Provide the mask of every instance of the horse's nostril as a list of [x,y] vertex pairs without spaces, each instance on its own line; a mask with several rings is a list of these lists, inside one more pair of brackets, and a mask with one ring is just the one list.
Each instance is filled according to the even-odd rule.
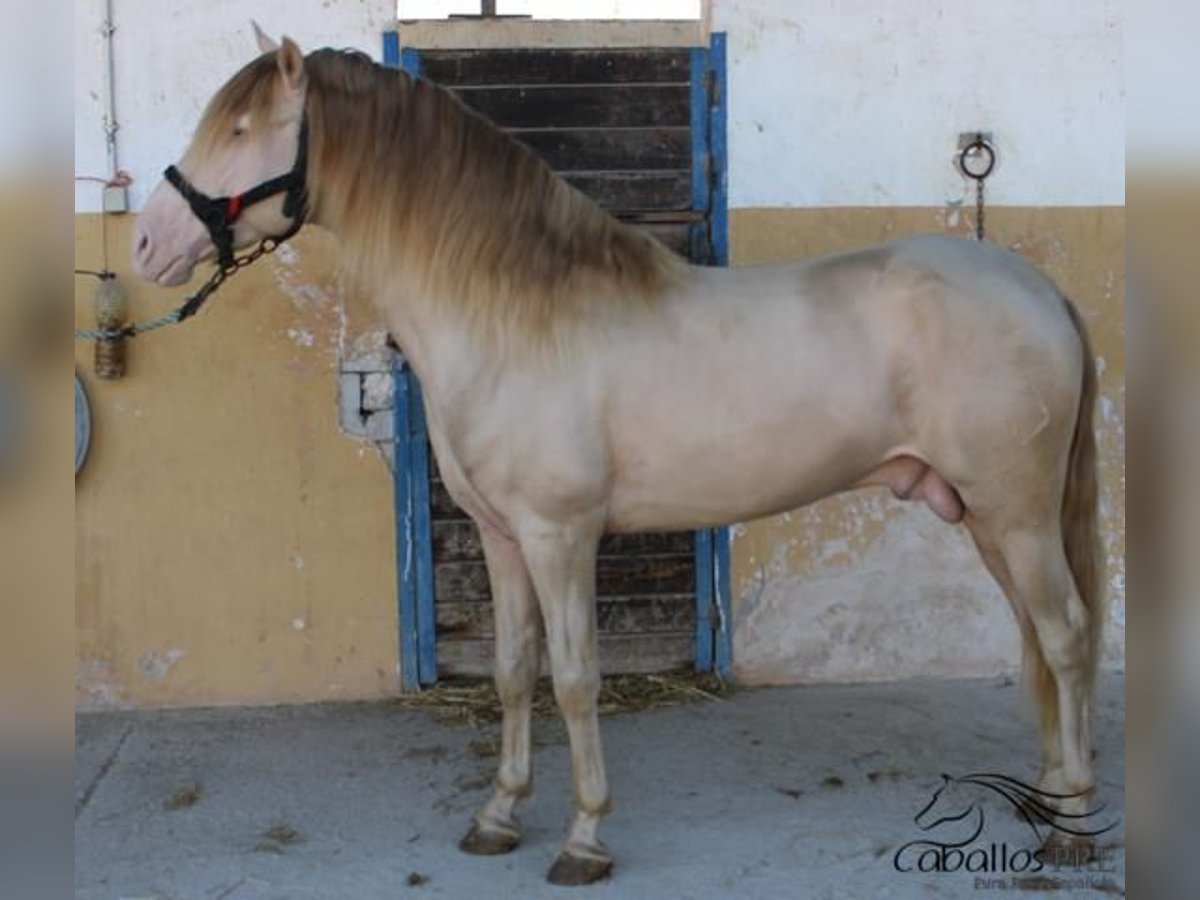
[[138,229],[135,236],[133,256],[135,264],[144,265],[148,263],[152,255],[152,244],[149,236],[145,231]]

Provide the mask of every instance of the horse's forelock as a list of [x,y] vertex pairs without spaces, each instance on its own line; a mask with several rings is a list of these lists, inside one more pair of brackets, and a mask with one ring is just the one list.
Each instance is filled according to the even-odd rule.
[[275,101],[275,91],[278,84],[276,53],[272,52],[258,57],[243,67],[222,86],[209,102],[197,127],[192,149],[205,154],[229,135],[238,119],[244,115],[262,119],[269,116]]

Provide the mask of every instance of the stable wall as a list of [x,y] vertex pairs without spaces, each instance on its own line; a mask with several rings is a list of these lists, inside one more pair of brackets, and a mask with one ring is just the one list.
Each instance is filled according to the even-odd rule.
[[[380,696],[394,692],[398,679],[392,479],[373,446],[352,441],[337,429],[337,377],[343,317],[328,235],[311,231],[227,283],[194,320],[129,342],[128,375],[114,382],[91,376],[90,346],[79,344],[75,361],[87,384],[93,408],[92,450],[76,485],[76,563],[77,701],[86,706],[162,706],[306,701]],[[177,303],[182,291],[165,292],[136,280],[125,263],[132,217],[109,219],[112,256],[136,319],[147,318]],[[82,215],[76,222],[76,264],[93,266],[100,255],[100,220]]]
[[[78,343],[75,356],[93,403],[93,447],[76,489],[76,698],[85,707],[294,702],[382,696],[396,691],[398,663],[391,477],[374,447],[338,431],[337,374],[347,314],[328,236],[311,230],[225,285],[202,314],[189,323],[133,341],[127,378],[106,383],[91,376],[90,347]],[[257,53],[250,17],[276,35],[285,31],[306,46],[359,46],[378,58],[381,32],[394,22],[395,5],[385,0],[330,0],[316,5],[277,0],[145,3],[114,0],[119,163],[135,177],[129,199],[139,209],[166,164],[178,159],[207,100],[231,73]],[[76,183],[76,265],[99,269],[106,255],[128,293],[133,318],[148,318],[180,303],[184,289],[162,290],[138,281],[128,265],[132,215],[100,217],[97,185]],[[76,174],[95,175],[105,172],[102,1],[75,4]],[[77,325],[91,324],[91,280],[77,279]]]
[[[960,132],[991,131],[999,159],[986,191],[988,236],[1039,264],[1079,306],[1092,333],[1100,371],[1100,399],[1096,417],[1102,476],[1102,532],[1108,564],[1109,618],[1104,661],[1114,667],[1124,663],[1125,596],[1124,561],[1124,87],[1122,11],[1118,3],[1050,4],[1029,0],[987,5],[919,0],[885,4],[738,0],[713,5],[713,28],[728,32],[731,261],[735,264],[791,259],[924,232],[972,233],[975,186],[954,167]],[[1016,669],[1020,642],[1006,602],[982,566],[964,529],[945,525],[923,506],[897,503],[883,488],[838,497],[794,513],[734,527],[732,568],[734,664],[739,679],[754,683],[878,679],[926,675],[987,675]]]
[[[342,297],[326,237],[308,233],[226,285],[197,320],[134,342],[126,380],[89,383],[95,413],[93,454],[76,490],[77,699],[85,706],[149,706],[300,701],[385,695],[398,689],[391,478],[374,448],[338,430],[337,372],[367,317],[361,303]],[[973,5],[917,0],[870,9],[851,3],[716,0],[712,26],[729,34],[731,253],[735,263],[799,257],[909,233],[969,230],[970,187],[951,167],[958,132],[982,127],[995,132],[1001,162],[989,186],[989,232],[1043,265],[1083,307],[1103,361],[1100,429],[1113,616],[1106,659],[1122,664],[1124,611],[1123,98],[1119,18],[1110,3],[1062,14],[1034,0],[1015,0],[999,12]],[[734,667],[743,681],[847,680],[1014,671],[1019,657],[1012,617],[963,535],[926,512],[871,491],[733,529]],[[183,147],[204,103],[219,84],[254,52],[246,17],[295,36],[303,46],[357,46],[379,58],[380,32],[391,23],[391,3],[333,1],[311,8],[275,0],[213,4],[155,3],[153,16],[128,0],[116,0],[121,164],[133,172],[135,208]],[[104,170],[98,3],[76,6],[76,168],[85,175]],[[108,253],[139,319],[166,310],[184,294],[137,283],[126,265],[132,218],[108,217]],[[94,268],[102,258],[98,191],[84,183],[76,191],[76,262]],[[80,344],[76,364],[88,376],[91,350]],[[76,310],[79,325],[91,322],[86,303]],[[76,292],[85,300],[93,285],[81,279]]]

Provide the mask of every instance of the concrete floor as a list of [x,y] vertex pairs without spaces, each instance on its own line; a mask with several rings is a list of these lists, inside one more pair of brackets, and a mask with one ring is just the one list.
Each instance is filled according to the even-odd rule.
[[[896,848],[923,835],[912,822],[945,773],[998,772],[1029,780],[1037,770],[1032,715],[1018,685],[1006,680],[746,690],[718,702],[608,717],[602,725],[616,809],[602,834],[618,860],[611,881],[588,888],[554,888],[542,880],[569,821],[570,795],[566,750],[558,722],[537,723],[536,796],[523,807],[524,844],[510,856],[480,859],[459,853],[455,844],[488,790],[495,760],[480,753],[496,729],[439,725],[426,714],[383,703],[190,712],[87,714],[77,718],[76,897],[85,900],[251,900],[257,898],[348,900],[413,897],[473,898],[741,898],[996,897],[1016,885],[1033,897],[1053,886],[1060,897],[1081,878],[1091,885],[1071,897],[1124,895],[1124,824],[1103,835],[1101,871],[1012,883],[1011,877],[961,872],[897,872],[892,863]],[[1095,726],[1099,795],[1117,820],[1124,807],[1124,678],[1107,674],[1099,692]],[[983,801],[987,829],[977,843],[1032,847],[1028,830],[993,796]]]

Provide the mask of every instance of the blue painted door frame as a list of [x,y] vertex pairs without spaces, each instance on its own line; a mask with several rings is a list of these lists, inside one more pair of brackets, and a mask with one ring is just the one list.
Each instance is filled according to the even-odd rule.
[[[402,360],[392,369],[395,386],[394,482],[401,688],[412,691],[436,681],[436,645],[428,445],[423,403],[419,381]],[[720,267],[728,264],[726,35],[714,32],[709,47],[692,48],[690,62],[692,159],[692,210],[707,214],[692,224],[689,237],[695,258]],[[731,676],[731,630],[730,533],[725,527],[695,532],[696,598],[695,669]],[[418,77],[421,73],[420,51],[400,46],[398,31],[383,34],[383,62]]]

